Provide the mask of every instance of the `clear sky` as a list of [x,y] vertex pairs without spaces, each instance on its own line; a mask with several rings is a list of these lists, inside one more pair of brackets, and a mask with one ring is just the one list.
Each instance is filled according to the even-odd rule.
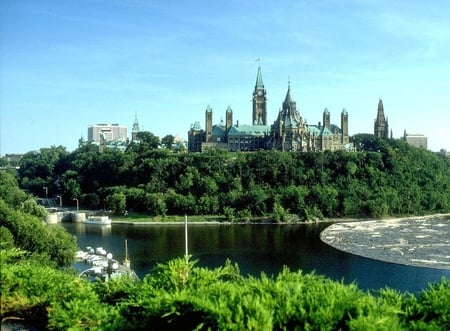
[[204,113],[207,106],[213,107],[213,123],[220,123],[229,104],[233,110],[233,118],[243,124],[251,124],[251,101],[258,65],[261,65],[263,79],[268,95],[268,124],[272,124],[284,99],[290,81],[292,94],[302,115],[311,125],[321,121],[324,108],[329,108],[332,123],[340,124],[340,112],[344,107],[349,112],[349,134],[372,133],[379,97],[383,100],[385,112],[396,139],[405,132],[426,134],[430,150],[450,149],[450,0],[419,1],[387,0],[274,0],[270,1],[218,0],[197,1],[105,0],[0,0],[0,154],[21,153],[61,144],[71,151],[76,148],[80,137],[87,138],[87,126],[99,123],[118,123],[128,127],[129,134],[136,114],[141,128],[160,137],[177,134],[186,139],[191,125],[198,120],[204,129]]

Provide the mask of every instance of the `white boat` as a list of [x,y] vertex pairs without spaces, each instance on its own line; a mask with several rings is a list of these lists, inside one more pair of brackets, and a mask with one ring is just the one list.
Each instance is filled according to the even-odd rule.
[[95,254],[100,255],[105,255],[106,257],[107,253],[106,250],[102,247],[98,247],[96,248],[95,249]]
[[99,279],[105,281],[109,279],[124,276],[128,276],[135,280],[138,279],[137,275],[130,267],[130,261],[128,255],[127,239],[125,242],[125,259],[123,265],[114,259],[111,253],[107,253],[103,247],[95,247],[97,248],[87,247],[85,251],[77,251],[76,256],[77,260],[82,261],[87,264],[92,266],[87,269],[83,270],[78,277],[87,278],[92,281],[98,280]]
[[90,217],[85,219],[83,222],[84,224],[88,224],[105,225],[111,225],[111,219],[107,216],[90,216]]

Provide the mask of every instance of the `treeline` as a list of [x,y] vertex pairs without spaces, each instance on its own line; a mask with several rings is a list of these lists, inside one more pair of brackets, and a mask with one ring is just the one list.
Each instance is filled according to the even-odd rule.
[[69,153],[62,147],[53,147],[26,154],[22,160],[18,171],[20,186],[33,194],[42,196],[44,186],[50,196],[60,195],[66,204],[74,205],[73,199],[78,199],[85,208],[110,209],[120,214],[127,209],[152,215],[224,215],[231,221],[266,215],[276,221],[284,221],[293,216],[301,220],[329,217],[356,217],[360,216],[379,217],[390,215],[417,215],[450,211],[450,163],[442,156],[412,147],[400,140],[378,140],[372,135],[357,135],[352,138],[358,152],[298,152],[262,151],[251,153],[230,153],[215,151],[199,154],[175,154],[168,150],[132,146],[124,152],[110,148],[99,154],[96,147],[88,145]]

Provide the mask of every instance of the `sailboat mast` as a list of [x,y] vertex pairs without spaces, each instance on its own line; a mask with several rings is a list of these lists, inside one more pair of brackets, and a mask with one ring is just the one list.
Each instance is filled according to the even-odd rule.
[[125,257],[124,264],[126,267],[130,267],[130,262],[128,254],[127,238],[126,240],[125,238]]
[[185,213],[185,257],[187,260],[188,256],[188,237],[187,220],[187,216]]

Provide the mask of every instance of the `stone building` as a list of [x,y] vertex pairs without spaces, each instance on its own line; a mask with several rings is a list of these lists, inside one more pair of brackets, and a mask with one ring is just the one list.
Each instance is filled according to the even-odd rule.
[[233,112],[230,106],[225,111],[225,123],[221,120],[219,124],[213,125],[213,110],[209,105],[205,111],[205,130],[202,129],[199,122],[192,123],[188,136],[188,152],[199,152],[211,149],[221,149],[231,151],[254,151],[262,149],[274,149],[286,151],[316,151],[350,149],[348,129],[348,114],[346,110],[342,110],[340,127],[330,122],[330,112],[325,108],[323,115],[323,124],[309,125],[303,120],[291,95],[291,87],[289,82],[287,93],[277,118],[272,125],[267,125],[267,92],[264,86],[260,67],[258,67],[257,76],[252,99],[252,125],[240,125],[238,121],[233,125]]
[[308,125],[304,120],[297,109],[296,104],[291,95],[290,83],[287,93],[281,109],[275,122],[271,127],[271,135],[268,147],[274,149],[290,151],[319,151],[330,150],[349,149],[348,118],[348,113],[344,108],[341,114],[341,128],[334,124],[331,124],[330,117],[330,113],[326,107],[323,113],[323,122],[316,125]]

